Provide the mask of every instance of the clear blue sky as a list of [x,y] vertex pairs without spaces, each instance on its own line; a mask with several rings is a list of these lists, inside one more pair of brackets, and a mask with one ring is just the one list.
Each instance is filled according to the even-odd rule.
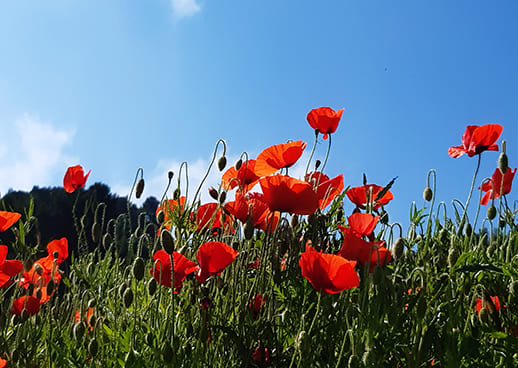
[[[292,139],[313,142],[313,132],[305,120],[309,110],[321,106],[346,109],[333,142],[327,170],[330,175],[344,174],[346,185],[360,186],[365,172],[370,182],[383,185],[398,175],[393,191],[395,199],[387,207],[392,220],[407,221],[411,201],[423,206],[422,194],[428,169],[437,169],[438,200],[466,199],[477,158],[450,158],[447,154],[448,146],[459,145],[466,125],[498,122],[504,126],[501,139],[507,139],[510,166],[518,166],[518,21],[518,2],[511,0],[494,2],[472,1],[239,1],[211,0],[87,1],[48,0],[43,2],[15,1],[0,3],[0,191],[60,185],[67,166],[79,163],[92,171],[88,183],[103,182],[122,195],[127,192],[138,167],[143,167],[148,184],[145,194],[160,197],[168,169],[177,170],[178,162],[189,161],[194,182],[200,176],[219,137],[227,141],[230,161],[246,150],[253,158],[265,147]],[[484,152],[478,181],[493,173],[499,153]],[[322,159],[327,143],[320,139],[316,157]],[[509,199],[516,199],[516,188]],[[217,185],[215,174],[210,184]]]

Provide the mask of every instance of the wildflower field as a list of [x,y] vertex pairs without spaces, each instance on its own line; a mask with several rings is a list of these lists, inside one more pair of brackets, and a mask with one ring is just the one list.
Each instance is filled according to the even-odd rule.
[[[268,146],[253,160],[244,152],[236,163],[227,163],[225,141],[218,141],[209,170],[220,170],[222,179],[208,190],[213,201],[201,203],[199,187],[193,195],[187,189],[185,171],[170,173],[154,219],[142,214],[134,224],[129,213],[130,201],[145,192],[144,172],[139,168],[128,201],[128,213],[108,219],[104,203],[89,203],[80,212],[75,205],[70,214],[76,229],[78,251],[69,251],[69,239],[62,237],[40,245],[27,236],[35,224],[32,204],[19,213],[0,202],[0,235],[12,235],[12,241],[0,246],[0,367],[456,367],[518,367],[518,242],[515,204],[507,199],[516,170],[509,167],[500,124],[467,125],[459,144],[448,149],[450,157],[473,160],[474,175],[464,203],[456,199],[452,210],[435,198],[435,171],[429,171],[423,194],[427,207],[410,206],[411,222],[408,230],[388,220],[394,180],[375,184],[364,178],[362,187],[347,187],[341,174],[331,179],[325,174],[333,136],[344,111],[323,107],[311,110],[306,117],[316,136],[308,162],[298,162],[308,143],[298,140]],[[63,181],[63,190],[78,198],[90,174],[79,165],[67,168]],[[495,173],[479,173],[480,157],[494,155]],[[314,146],[322,137],[329,147],[323,160],[313,158]],[[288,175],[292,165],[305,165],[305,176],[299,179]],[[83,245],[89,241],[96,245],[93,252]],[[476,208],[475,217],[470,219],[468,208]]]

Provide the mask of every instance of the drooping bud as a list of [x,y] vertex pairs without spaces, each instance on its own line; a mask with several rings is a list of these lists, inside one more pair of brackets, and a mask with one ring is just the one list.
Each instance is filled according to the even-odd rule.
[[102,240],[103,246],[106,250],[107,249],[109,248],[113,240],[112,235],[109,233],[105,233]]
[[99,346],[97,339],[95,337],[90,340],[90,341],[87,348],[89,353],[92,357],[95,357],[97,354]]
[[487,217],[489,220],[493,220],[496,216],[496,209],[493,203],[488,207],[487,212]]
[[94,222],[92,226],[91,233],[92,239],[94,243],[98,243],[101,237],[101,227],[99,223],[98,222]]
[[433,197],[433,193],[431,188],[428,186],[424,189],[423,193],[423,197],[425,201],[429,202],[431,201]]
[[158,286],[156,279],[155,281],[155,278],[151,278],[148,282],[147,287],[148,292],[150,296],[153,296],[157,289],[157,285]]
[[243,162],[241,158],[237,160],[234,166],[235,169],[238,170],[240,169]]
[[174,240],[171,234],[168,230],[164,229],[163,229],[160,235],[160,240],[162,247],[168,254],[172,254],[174,251]]
[[223,191],[219,194],[219,196],[218,200],[220,204],[223,204],[225,202],[226,198],[226,193],[227,192]]
[[246,240],[250,240],[253,236],[254,232],[254,227],[252,222],[249,217],[245,223],[243,227],[243,233]]
[[165,218],[165,215],[163,211],[161,210],[159,210],[156,216],[156,219],[158,224],[162,224]]
[[85,331],[85,327],[83,323],[81,322],[77,323],[76,323],[73,328],[73,335],[76,340],[81,340],[84,335]]
[[141,257],[137,257],[134,262],[132,270],[133,275],[137,281],[141,281],[143,279],[144,275],[144,271],[145,265],[144,261]]
[[471,224],[468,222],[467,222],[464,228],[464,232],[467,237],[470,237],[472,234],[473,230]]
[[143,178],[141,178],[138,182],[136,187],[136,191],[135,194],[137,199],[141,197],[142,194],[144,189],[145,183]]
[[498,167],[503,175],[507,172],[508,166],[508,158],[506,152],[506,140],[502,141],[502,150],[499,156],[498,161]]
[[218,192],[214,187],[210,187],[208,190],[209,194],[214,200],[218,200]]
[[393,256],[396,260],[400,258],[403,254],[404,250],[405,242],[403,238],[399,237],[394,243],[392,247],[392,254]]
[[131,289],[132,288],[127,288],[123,295],[123,302],[125,307],[128,308],[130,307],[133,301],[133,293]]
[[171,180],[172,180],[172,179],[174,175],[173,171],[168,171],[168,179]]
[[219,171],[223,171],[226,166],[227,161],[225,156],[224,155],[220,157],[218,161],[218,167]]
[[315,162],[315,170],[316,170],[320,167],[321,163],[321,161],[317,159]]
[[381,224],[387,225],[389,221],[389,216],[387,212],[386,212],[383,207],[380,212],[380,218],[379,220]]

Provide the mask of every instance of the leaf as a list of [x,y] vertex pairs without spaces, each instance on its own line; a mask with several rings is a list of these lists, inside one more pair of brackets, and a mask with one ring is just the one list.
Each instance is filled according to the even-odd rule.
[[500,339],[504,339],[508,337],[509,335],[507,333],[500,331],[495,331],[491,332],[488,332],[487,334],[495,338]]

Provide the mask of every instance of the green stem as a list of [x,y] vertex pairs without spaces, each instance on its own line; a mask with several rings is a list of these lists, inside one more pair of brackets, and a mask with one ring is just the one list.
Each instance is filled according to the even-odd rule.
[[476,179],[480,166],[481,158],[481,154],[479,154],[476,169],[473,178],[469,194],[464,207],[463,215],[460,222],[459,227],[461,230],[464,225],[465,220],[466,222],[467,211],[469,204],[474,188]]
[[306,167],[304,177],[308,172],[310,163],[312,158],[315,151],[316,146],[318,138],[318,130],[315,134],[315,138],[313,146],[311,151],[310,156],[308,159],[307,165]]

